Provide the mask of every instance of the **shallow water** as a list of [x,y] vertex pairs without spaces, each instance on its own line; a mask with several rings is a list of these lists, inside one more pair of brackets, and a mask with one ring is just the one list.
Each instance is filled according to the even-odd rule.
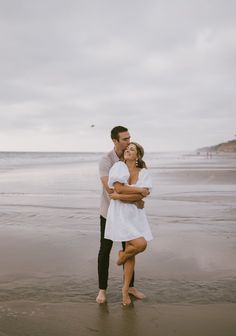
[[[99,209],[100,186],[97,165],[102,153],[0,153],[0,282],[1,286],[0,297],[1,301],[19,300],[23,299],[56,302],[93,302],[97,289],[96,261],[99,244]],[[236,243],[236,158],[224,156],[210,158],[178,153],[147,153],[147,161],[153,180],[152,196],[146,202],[146,208],[155,239],[149,245],[148,251],[139,257],[137,264],[136,284],[144,290],[148,297],[147,301],[153,304],[164,303],[231,303],[236,301],[235,285],[236,275],[235,255]],[[120,291],[123,271],[115,266],[116,255],[119,248],[119,244],[114,244],[111,257],[109,288],[109,302],[114,303],[120,300]]]
[[[76,276],[73,277],[64,275],[65,276],[20,279],[11,281],[1,282],[0,297],[0,301],[4,302],[13,300],[22,300],[42,302],[61,303],[70,302],[93,303],[96,295],[96,291],[97,283],[95,279],[87,279],[82,281]],[[185,303],[198,304],[232,303],[236,303],[236,286],[235,278],[208,281],[168,280],[153,278],[140,277],[136,282],[136,286],[142,288],[145,284],[145,293],[148,297],[143,301],[151,304],[176,303],[187,304]],[[111,277],[109,281],[110,285],[109,296],[109,304],[117,303],[121,301],[121,280],[116,277]]]

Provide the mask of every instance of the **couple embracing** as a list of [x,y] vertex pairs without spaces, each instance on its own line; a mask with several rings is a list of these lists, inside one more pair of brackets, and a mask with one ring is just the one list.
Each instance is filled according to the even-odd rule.
[[147,242],[153,238],[148,223],[145,212],[143,199],[149,195],[152,185],[149,173],[143,160],[144,152],[142,146],[134,142],[130,142],[130,136],[128,129],[122,126],[116,126],[111,131],[111,138],[114,144],[114,149],[101,159],[99,165],[99,173],[103,188],[101,201],[100,216],[100,247],[98,257],[98,268],[99,290],[96,300],[99,304],[106,302],[106,291],[108,283],[109,255],[114,241],[122,242],[123,249],[119,251],[117,265],[123,265],[124,269],[124,280],[122,290],[122,301],[123,305],[128,305],[131,303],[130,294],[139,299],[145,298],[145,295],[134,287],[134,278],[135,256],[146,249]]

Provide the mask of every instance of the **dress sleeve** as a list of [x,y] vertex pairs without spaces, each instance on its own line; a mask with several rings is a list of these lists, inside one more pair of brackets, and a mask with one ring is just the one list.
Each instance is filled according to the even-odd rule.
[[144,169],[142,177],[142,180],[140,184],[141,184],[141,187],[146,188],[152,189],[152,181],[151,176],[148,170],[144,168],[142,169]]
[[128,183],[129,176],[129,172],[128,168],[124,162],[119,161],[114,164],[110,170],[109,174],[108,185],[111,189],[112,188],[114,183],[117,182],[123,183],[126,184]]

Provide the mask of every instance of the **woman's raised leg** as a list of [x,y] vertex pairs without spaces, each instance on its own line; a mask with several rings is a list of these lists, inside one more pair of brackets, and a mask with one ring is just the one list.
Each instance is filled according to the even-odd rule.
[[118,255],[117,265],[121,265],[125,263],[128,259],[134,256],[139,253],[143,252],[146,248],[147,244],[146,240],[142,237],[129,241],[126,242],[126,247],[124,251],[119,251],[119,257]]

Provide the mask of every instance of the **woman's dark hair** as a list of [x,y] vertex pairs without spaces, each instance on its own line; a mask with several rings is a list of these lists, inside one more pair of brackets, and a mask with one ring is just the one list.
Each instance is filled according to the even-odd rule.
[[119,133],[126,132],[129,130],[125,127],[121,126],[117,126],[115,127],[111,130],[111,138],[112,140],[115,139],[119,141]]
[[139,144],[135,142],[130,142],[130,144],[134,144],[137,150],[138,159],[136,161],[136,166],[139,168],[147,168],[145,161],[142,160],[142,159],[144,155],[144,151],[143,147]]

